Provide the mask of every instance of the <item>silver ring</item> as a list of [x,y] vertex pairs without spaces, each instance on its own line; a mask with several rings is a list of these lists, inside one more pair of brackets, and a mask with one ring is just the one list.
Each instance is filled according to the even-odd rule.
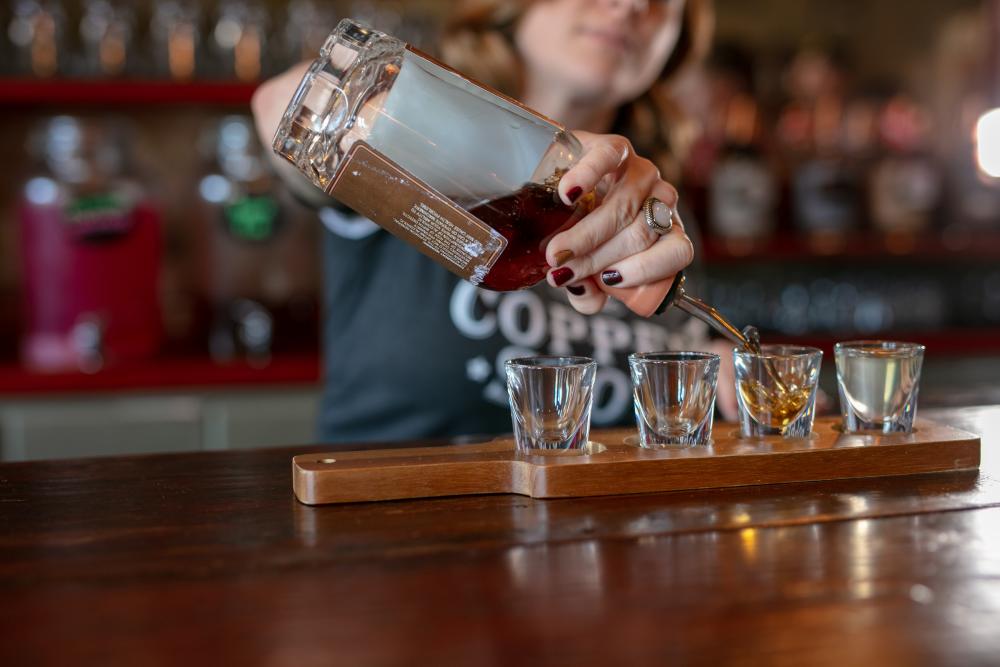
[[648,227],[657,235],[666,235],[672,230],[676,213],[674,208],[655,197],[650,197],[644,202],[643,209],[645,220]]

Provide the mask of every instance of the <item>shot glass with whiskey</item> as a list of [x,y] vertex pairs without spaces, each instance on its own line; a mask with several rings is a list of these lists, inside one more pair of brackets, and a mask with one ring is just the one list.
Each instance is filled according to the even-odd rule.
[[734,356],[741,434],[745,437],[778,436],[789,437],[806,437],[811,433],[815,412],[816,395],[823,351],[815,348],[780,345],[762,345],[758,351],[735,349]]

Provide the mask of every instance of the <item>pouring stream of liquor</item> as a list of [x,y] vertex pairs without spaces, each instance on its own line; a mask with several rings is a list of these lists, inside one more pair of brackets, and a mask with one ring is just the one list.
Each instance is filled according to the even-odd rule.
[[[745,327],[742,332],[738,330],[721,315],[715,308],[700,300],[687,294],[680,285],[674,297],[672,305],[704,321],[728,339],[749,352],[760,355],[761,349],[758,330],[752,326]],[[787,395],[788,389],[781,379],[770,358],[764,357],[765,370],[774,382],[779,392]]]

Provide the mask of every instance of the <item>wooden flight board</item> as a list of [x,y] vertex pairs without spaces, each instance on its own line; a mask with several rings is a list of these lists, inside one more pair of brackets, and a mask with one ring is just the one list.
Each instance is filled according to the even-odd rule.
[[577,497],[626,494],[959,471],[980,467],[980,436],[922,419],[912,434],[846,434],[840,431],[840,418],[820,418],[808,438],[786,439],[775,437],[745,440],[731,424],[716,424],[713,442],[710,446],[648,450],[637,447],[635,430],[596,431],[591,434],[594,443],[587,453],[560,452],[524,455],[516,453],[512,438],[479,444],[372,451],[345,451],[295,456],[293,460],[293,489],[300,502],[311,505],[483,494],[517,494],[539,498]]

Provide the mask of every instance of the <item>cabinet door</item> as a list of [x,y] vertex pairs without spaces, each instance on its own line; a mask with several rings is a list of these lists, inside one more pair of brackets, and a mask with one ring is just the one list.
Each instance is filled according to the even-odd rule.
[[314,390],[287,390],[245,394],[230,394],[206,397],[204,409],[205,425],[204,440],[206,449],[243,449],[307,444],[314,442],[318,407],[318,398]]
[[118,397],[80,400],[49,400],[9,404],[0,409],[3,426],[0,455],[3,460],[28,460],[187,451],[202,449],[202,412],[200,400],[190,397],[157,397]]

